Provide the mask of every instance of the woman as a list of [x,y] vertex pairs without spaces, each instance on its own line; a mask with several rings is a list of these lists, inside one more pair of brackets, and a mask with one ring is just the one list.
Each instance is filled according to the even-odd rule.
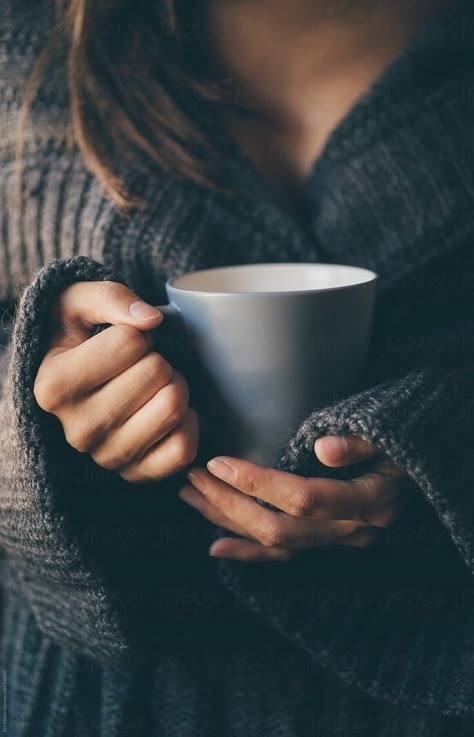
[[[2,6],[1,191],[2,268],[0,279],[8,344],[3,356],[1,513],[4,703],[4,723],[11,735],[355,735],[447,735],[473,731],[472,614],[474,434],[473,367],[473,103],[474,9],[468,0],[382,4],[265,1],[202,3],[197,9],[169,1],[150,4],[74,0],[64,8],[10,1]],[[298,429],[291,429],[278,461],[270,470],[231,457],[212,464],[212,415],[187,377],[186,362],[152,305],[163,303],[165,278],[199,268],[266,261],[326,261],[361,265],[378,271],[380,284],[371,357],[363,390],[310,414]],[[41,48],[56,19],[59,25],[42,56]],[[21,198],[18,194],[15,153],[21,164]],[[282,511],[255,504],[255,495]]]

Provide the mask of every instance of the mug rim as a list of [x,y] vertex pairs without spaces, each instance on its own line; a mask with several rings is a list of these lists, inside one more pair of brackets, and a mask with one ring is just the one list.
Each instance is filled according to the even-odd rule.
[[[377,273],[367,268],[348,264],[344,264],[321,262],[268,262],[252,264],[239,264],[195,270],[171,277],[166,282],[165,288],[181,292],[187,292],[195,294],[232,297],[250,295],[254,296],[275,295],[285,296],[327,292],[351,289],[368,285],[377,281],[379,277]],[[322,266],[332,268],[342,268],[352,271],[366,274],[368,278],[350,284],[294,290],[269,290],[231,291],[212,289],[196,289],[179,286],[176,282],[188,276],[210,272],[234,270],[251,267],[255,268],[268,266],[285,268],[289,266],[308,267]]]

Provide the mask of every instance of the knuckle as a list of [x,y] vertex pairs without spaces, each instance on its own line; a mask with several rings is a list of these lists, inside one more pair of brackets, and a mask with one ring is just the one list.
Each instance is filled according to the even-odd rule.
[[78,418],[76,414],[68,413],[65,422],[63,422],[63,426],[66,442],[81,453],[87,453],[91,454],[96,451],[99,445],[103,445],[106,439],[108,430],[107,423],[103,422],[90,423],[87,418],[91,416],[83,413],[82,418]]
[[123,324],[113,326],[109,329],[113,333],[116,343],[116,349],[120,351],[125,351],[133,358],[139,359],[145,355],[149,349],[147,341],[146,334],[131,325]]
[[173,370],[169,363],[158,353],[154,351],[150,351],[141,359],[140,366],[143,379],[148,383],[156,383],[159,377],[161,381],[166,378],[166,384],[172,381],[173,374]]
[[161,381],[164,386],[172,382],[175,375],[175,371],[171,365],[162,355],[155,351],[152,351],[152,355],[157,356],[156,363]]
[[193,462],[197,454],[198,446],[197,438],[195,433],[183,432],[178,432],[174,438],[173,449],[176,461],[180,468],[184,467]]
[[[33,394],[39,406],[48,412],[53,412],[60,408],[64,401],[68,384],[68,373],[67,368],[64,364],[63,356],[56,356],[53,361],[47,356],[43,360],[37,372],[33,387]],[[58,367],[58,359],[60,359],[60,367]]]
[[131,483],[141,484],[161,479],[167,475],[162,469],[159,456],[159,446],[155,445],[143,456],[138,457],[133,456],[131,460],[122,460],[119,466],[116,470],[119,475],[125,480]]
[[98,282],[97,283],[97,288],[100,292],[103,297],[108,300],[117,300],[123,288],[120,284],[112,280],[103,280]]
[[289,514],[293,516],[303,516],[301,517],[311,516],[314,510],[314,503],[312,497],[308,491],[304,489],[298,489],[291,495],[286,505],[286,508]]
[[259,481],[257,477],[252,474],[248,474],[246,481],[246,485],[248,492],[251,496],[258,496],[261,490]]
[[91,455],[93,459],[98,465],[107,470],[117,470],[126,464],[130,463],[133,457],[130,453],[128,457],[120,456],[116,453],[115,454],[107,447],[101,447],[95,450]]
[[[53,361],[44,359],[37,373],[33,388],[33,393],[38,404],[44,410],[55,414],[65,403],[72,388],[69,373],[62,356],[56,356]],[[58,367],[58,359],[60,359],[60,364]]]
[[173,370],[173,383],[177,384],[178,390],[181,394],[186,405],[187,406],[189,402],[189,386],[187,381],[181,373],[177,370]]
[[89,429],[79,426],[72,427],[74,428],[65,429],[65,438],[69,445],[70,445],[78,451],[82,453],[87,453],[91,451],[94,445],[94,433]]
[[143,483],[149,479],[145,477],[141,470],[139,465],[135,464],[130,464],[129,466],[119,469],[118,473],[122,479],[130,483]]
[[33,392],[38,405],[47,412],[53,412],[58,409],[61,403],[60,393],[53,375],[50,372],[48,375],[44,374],[38,375],[34,383]]
[[118,469],[122,464],[114,458],[106,456],[105,457],[98,454],[92,454],[92,457],[95,463],[106,470],[110,470],[110,471]]
[[261,527],[258,532],[257,536],[260,543],[265,547],[275,547],[284,546],[285,542],[284,535],[279,525],[273,524],[267,527]]
[[187,394],[177,382],[173,381],[161,390],[163,393],[163,414],[168,424],[173,427],[181,422],[186,412],[188,405],[188,398]]

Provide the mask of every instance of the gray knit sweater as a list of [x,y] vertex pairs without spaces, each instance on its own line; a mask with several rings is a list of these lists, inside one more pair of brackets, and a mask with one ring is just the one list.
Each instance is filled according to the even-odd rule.
[[[22,87],[52,19],[54,2],[0,0],[0,299],[4,304],[1,398],[0,536],[2,579],[2,667],[7,673],[8,730],[11,735],[252,735],[452,735],[473,729],[474,695],[474,147],[474,7],[471,0],[459,0],[432,19],[337,126],[306,182],[306,226],[279,209],[259,174],[226,133],[216,129],[214,143],[235,195],[218,194],[150,167],[148,172],[124,171],[130,186],[147,204],[126,217],[106,198],[68,138],[68,102],[61,64],[48,71],[33,107],[24,156],[23,209],[15,198],[14,131]],[[305,475],[344,475],[321,466],[312,450],[315,438],[327,433],[354,433],[376,444],[412,478],[412,494],[406,514],[369,549],[316,549],[287,563],[268,565],[209,560],[207,550],[211,540],[224,534],[176,499],[184,474],[137,488],[68,446],[58,420],[38,407],[31,388],[48,342],[48,309],[58,293],[73,281],[111,278],[124,283],[155,305],[165,301],[164,282],[169,276],[216,265],[279,261],[311,261],[357,264],[380,274],[375,328],[368,370],[361,391],[328,407],[312,407],[300,428],[291,428],[275,466]],[[208,458],[213,442],[211,431],[199,457]],[[206,428],[206,408],[191,394]],[[162,352],[174,350],[163,336]]]

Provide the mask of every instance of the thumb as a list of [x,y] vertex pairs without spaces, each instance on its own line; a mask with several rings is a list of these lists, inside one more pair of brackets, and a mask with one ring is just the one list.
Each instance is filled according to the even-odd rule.
[[153,329],[161,323],[163,315],[159,310],[141,299],[130,289],[121,283],[110,281],[98,281],[94,282],[77,282],[66,288],[58,297],[53,307],[52,314],[53,325],[59,335],[69,335],[74,334],[75,342],[89,338],[93,328],[99,324],[108,323],[113,325],[124,324],[132,325],[138,329],[145,331]]
[[315,442],[314,447],[314,451],[319,460],[324,464],[331,467],[337,467],[349,465],[374,458],[379,454],[378,448],[372,444],[357,436],[351,435],[328,435],[318,438]]

